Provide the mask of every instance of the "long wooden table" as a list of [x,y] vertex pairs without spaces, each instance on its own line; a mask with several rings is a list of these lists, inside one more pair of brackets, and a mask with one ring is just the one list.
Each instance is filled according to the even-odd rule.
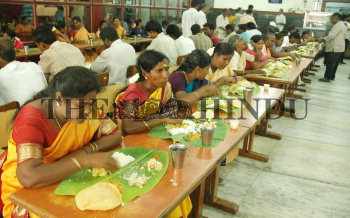
[[269,117],[271,113],[272,108],[276,106],[280,102],[284,95],[285,91],[282,89],[270,88],[267,92],[262,88],[261,92],[256,96],[250,105],[252,110],[254,111],[253,113],[246,109],[241,115],[242,118],[246,118],[240,120],[240,126],[249,128],[250,132],[248,136],[244,139],[243,144],[243,148],[240,150],[239,155],[265,162],[267,162],[269,158],[267,155],[259,153],[253,151],[254,139],[255,134],[279,140],[283,137],[280,134],[268,131],[268,123]]
[[[92,45],[88,43],[83,43],[71,44],[81,49],[90,49],[100,47],[104,46],[103,45],[102,41],[100,42],[94,42]],[[151,42],[153,40],[149,38],[136,39],[132,39],[126,38],[122,40],[124,41],[123,42],[133,45],[138,44],[146,44]],[[21,58],[25,57],[38,56],[42,54],[42,51],[38,50],[39,51],[31,51],[26,54],[23,52],[16,52],[16,58]]]
[[[235,149],[238,155],[238,143],[249,134],[249,129],[244,127],[240,127],[236,130],[228,129],[228,134],[224,141],[215,148],[206,148],[188,147],[185,163],[183,169],[173,169],[171,162],[171,158],[169,167],[165,175],[158,185],[150,191],[128,203],[113,210],[107,211],[88,211],[82,212],[76,207],[73,196],[57,196],[53,192],[58,184],[36,189],[22,189],[11,195],[10,198],[13,202],[42,217],[164,217],[174,210],[185,197],[193,193],[194,197],[193,204],[194,205],[193,212],[196,217],[200,217],[202,206],[204,199],[205,181],[211,173],[215,171],[221,162],[229,152]],[[125,147],[145,147],[168,152],[168,146],[173,143],[169,140],[164,140],[156,138],[148,137],[146,133],[125,137]],[[214,205],[218,200],[215,193],[211,191],[211,199]],[[231,204],[231,207],[238,208],[235,204]],[[216,192],[217,188],[212,190]]]
[[[235,130],[228,128],[227,136],[216,148],[206,148],[188,147],[185,163],[183,169],[176,169],[172,168],[170,153],[169,153],[170,165],[165,175],[158,185],[150,191],[128,203],[113,210],[107,211],[80,211],[75,205],[74,196],[58,196],[53,193],[58,184],[45,187],[33,189],[22,189],[11,195],[10,198],[13,202],[22,207],[41,217],[153,217],[164,217],[173,211],[190,193],[193,205],[193,212],[194,217],[201,217],[202,208],[203,202],[218,209],[234,214],[238,211],[239,206],[234,203],[218,198],[217,194],[220,168],[220,164],[228,154],[234,152],[236,156],[239,154],[254,158],[256,154],[252,152],[254,134],[258,124],[262,124],[267,114],[274,106],[278,100],[273,100],[268,105],[264,99],[278,99],[283,96],[284,90],[270,88],[268,92],[261,91],[254,99],[260,99],[258,106],[251,105],[253,109],[258,111],[256,118],[248,109],[243,112],[243,117],[246,119],[240,121],[240,126]],[[169,152],[168,148],[172,141],[155,138],[147,136],[147,133],[125,136],[122,147],[144,147]],[[244,138],[244,145],[243,150],[239,151],[238,143]]]

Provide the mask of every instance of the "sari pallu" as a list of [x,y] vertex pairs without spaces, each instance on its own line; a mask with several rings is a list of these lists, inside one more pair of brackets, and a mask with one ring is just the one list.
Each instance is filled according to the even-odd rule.
[[118,119],[126,119],[139,120],[141,121],[154,119],[173,118],[186,117],[191,115],[191,107],[188,103],[174,99],[172,93],[171,86],[168,82],[167,85],[164,87],[156,89],[152,94],[148,96],[142,89],[139,84],[131,84],[128,89],[124,92],[119,94],[115,100],[116,108],[116,115]]
[[[3,171],[1,177],[2,182],[1,193],[1,198],[4,204],[3,213],[3,217],[24,217],[33,216],[26,211],[26,210],[15,205],[9,200],[9,196],[13,193],[25,187],[23,187],[18,180],[16,174],[17,166],[27,160],[34,159],[41,159],[45,163],[53,163],[66,155],[81,148],[91,141],[105,135],[115,134],[118,129],[117,125],[108,119],[102,119],[103,115],[102,113],[98,119],[88,119],[80,124],[70,121],[66,122],[62,128],[58,133],[54,131],[45,135],[45,141],[47,136],[54,138],[52,145],[46,146],[35,141],[17,144],[12,131],[8,144],[8,150],[7,159],[2,168]],[[43,116],[40,110],[31,106],[26,106],[21,109],[32,110],[32,114],[36,113],[40,116]],[[22,125],[22,118],[27,125],[29,120],[24,116],[18,116],[15,122],[15,125]],[[44,122],[52,122],[47,120]]]
[[69,31],[69,36],[73,38],[72,42],[78,42],[83,41],[88,42],[89,40],[89,33],[86,29],[85,27],[81,27],[78,31],[74,30],[73,29]]

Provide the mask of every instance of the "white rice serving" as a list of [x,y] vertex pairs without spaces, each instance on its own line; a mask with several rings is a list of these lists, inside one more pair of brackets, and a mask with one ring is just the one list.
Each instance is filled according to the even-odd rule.
[[121,168],[127,165],[135,160],[135,158],[129,155],[125,155],[125,154],[120,152],[117,152],[113,153],[112,157],[116,160],[117,164],[118,167]]

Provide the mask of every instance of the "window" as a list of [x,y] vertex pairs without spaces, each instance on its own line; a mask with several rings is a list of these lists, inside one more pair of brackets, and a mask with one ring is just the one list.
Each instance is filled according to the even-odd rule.
[[[144,24],[151,18],[155,19],[161,22],[166,19],[170,23],[177,23],[181,18],[182,11],[188,8],[190,0],[9,0],[0,2],[0,14],[6,14],[2,16],[3,23],[13,23],[15,17],[18,23],[20,18],[25,15],[29,22],[36,27],[40,24],[55,24],[56,20],[62,20],[62,17],[67,26],[70,27],[72,17],[79,16],[86,29],[90,31],[96,32],[99,26],[101,20],[107,19],[110,24],[112,21],[113,17],[119,17],[124,24],[129,26],[137,19],[142,19]],[[33,11],[33,5],[36,4],[35,11]],[[24,1],[29,3],[23,4]]]

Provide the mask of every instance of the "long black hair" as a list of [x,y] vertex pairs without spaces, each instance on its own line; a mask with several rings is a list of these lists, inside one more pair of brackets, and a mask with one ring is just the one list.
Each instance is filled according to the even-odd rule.
[[191,73],[195,68],[199,66],[199,67],[203,69],[211,64],[211,58],[207,52],[203,50],[199,49],[195,49],[197,50],[192,51],[184,60],[179,68],[179,70],[181,70],[187,73]]
[[140,54],[140,55],[137,60],[137,69],[139,73],[139,78],[137,82],[140,82],[145,80],[145,79],[142,73],[143,71],[148,72],[149,72],[160,62],[166,59],[166,60],[170,60],[164,54],[154,50],[147,50]]
[[57,92],[60,92],[64,98],[82,98],[90,92],[94,91],[99,92],[102,86],[92,71],[84,67],[76,66],[72,67],[68,67],[56,74],[45,89],[39,92],[31,99],[24,103],[20,109],[16,113],[14,116],[14,120],[22,107],[32,101],[44,98],[49,98],[54,99]]

